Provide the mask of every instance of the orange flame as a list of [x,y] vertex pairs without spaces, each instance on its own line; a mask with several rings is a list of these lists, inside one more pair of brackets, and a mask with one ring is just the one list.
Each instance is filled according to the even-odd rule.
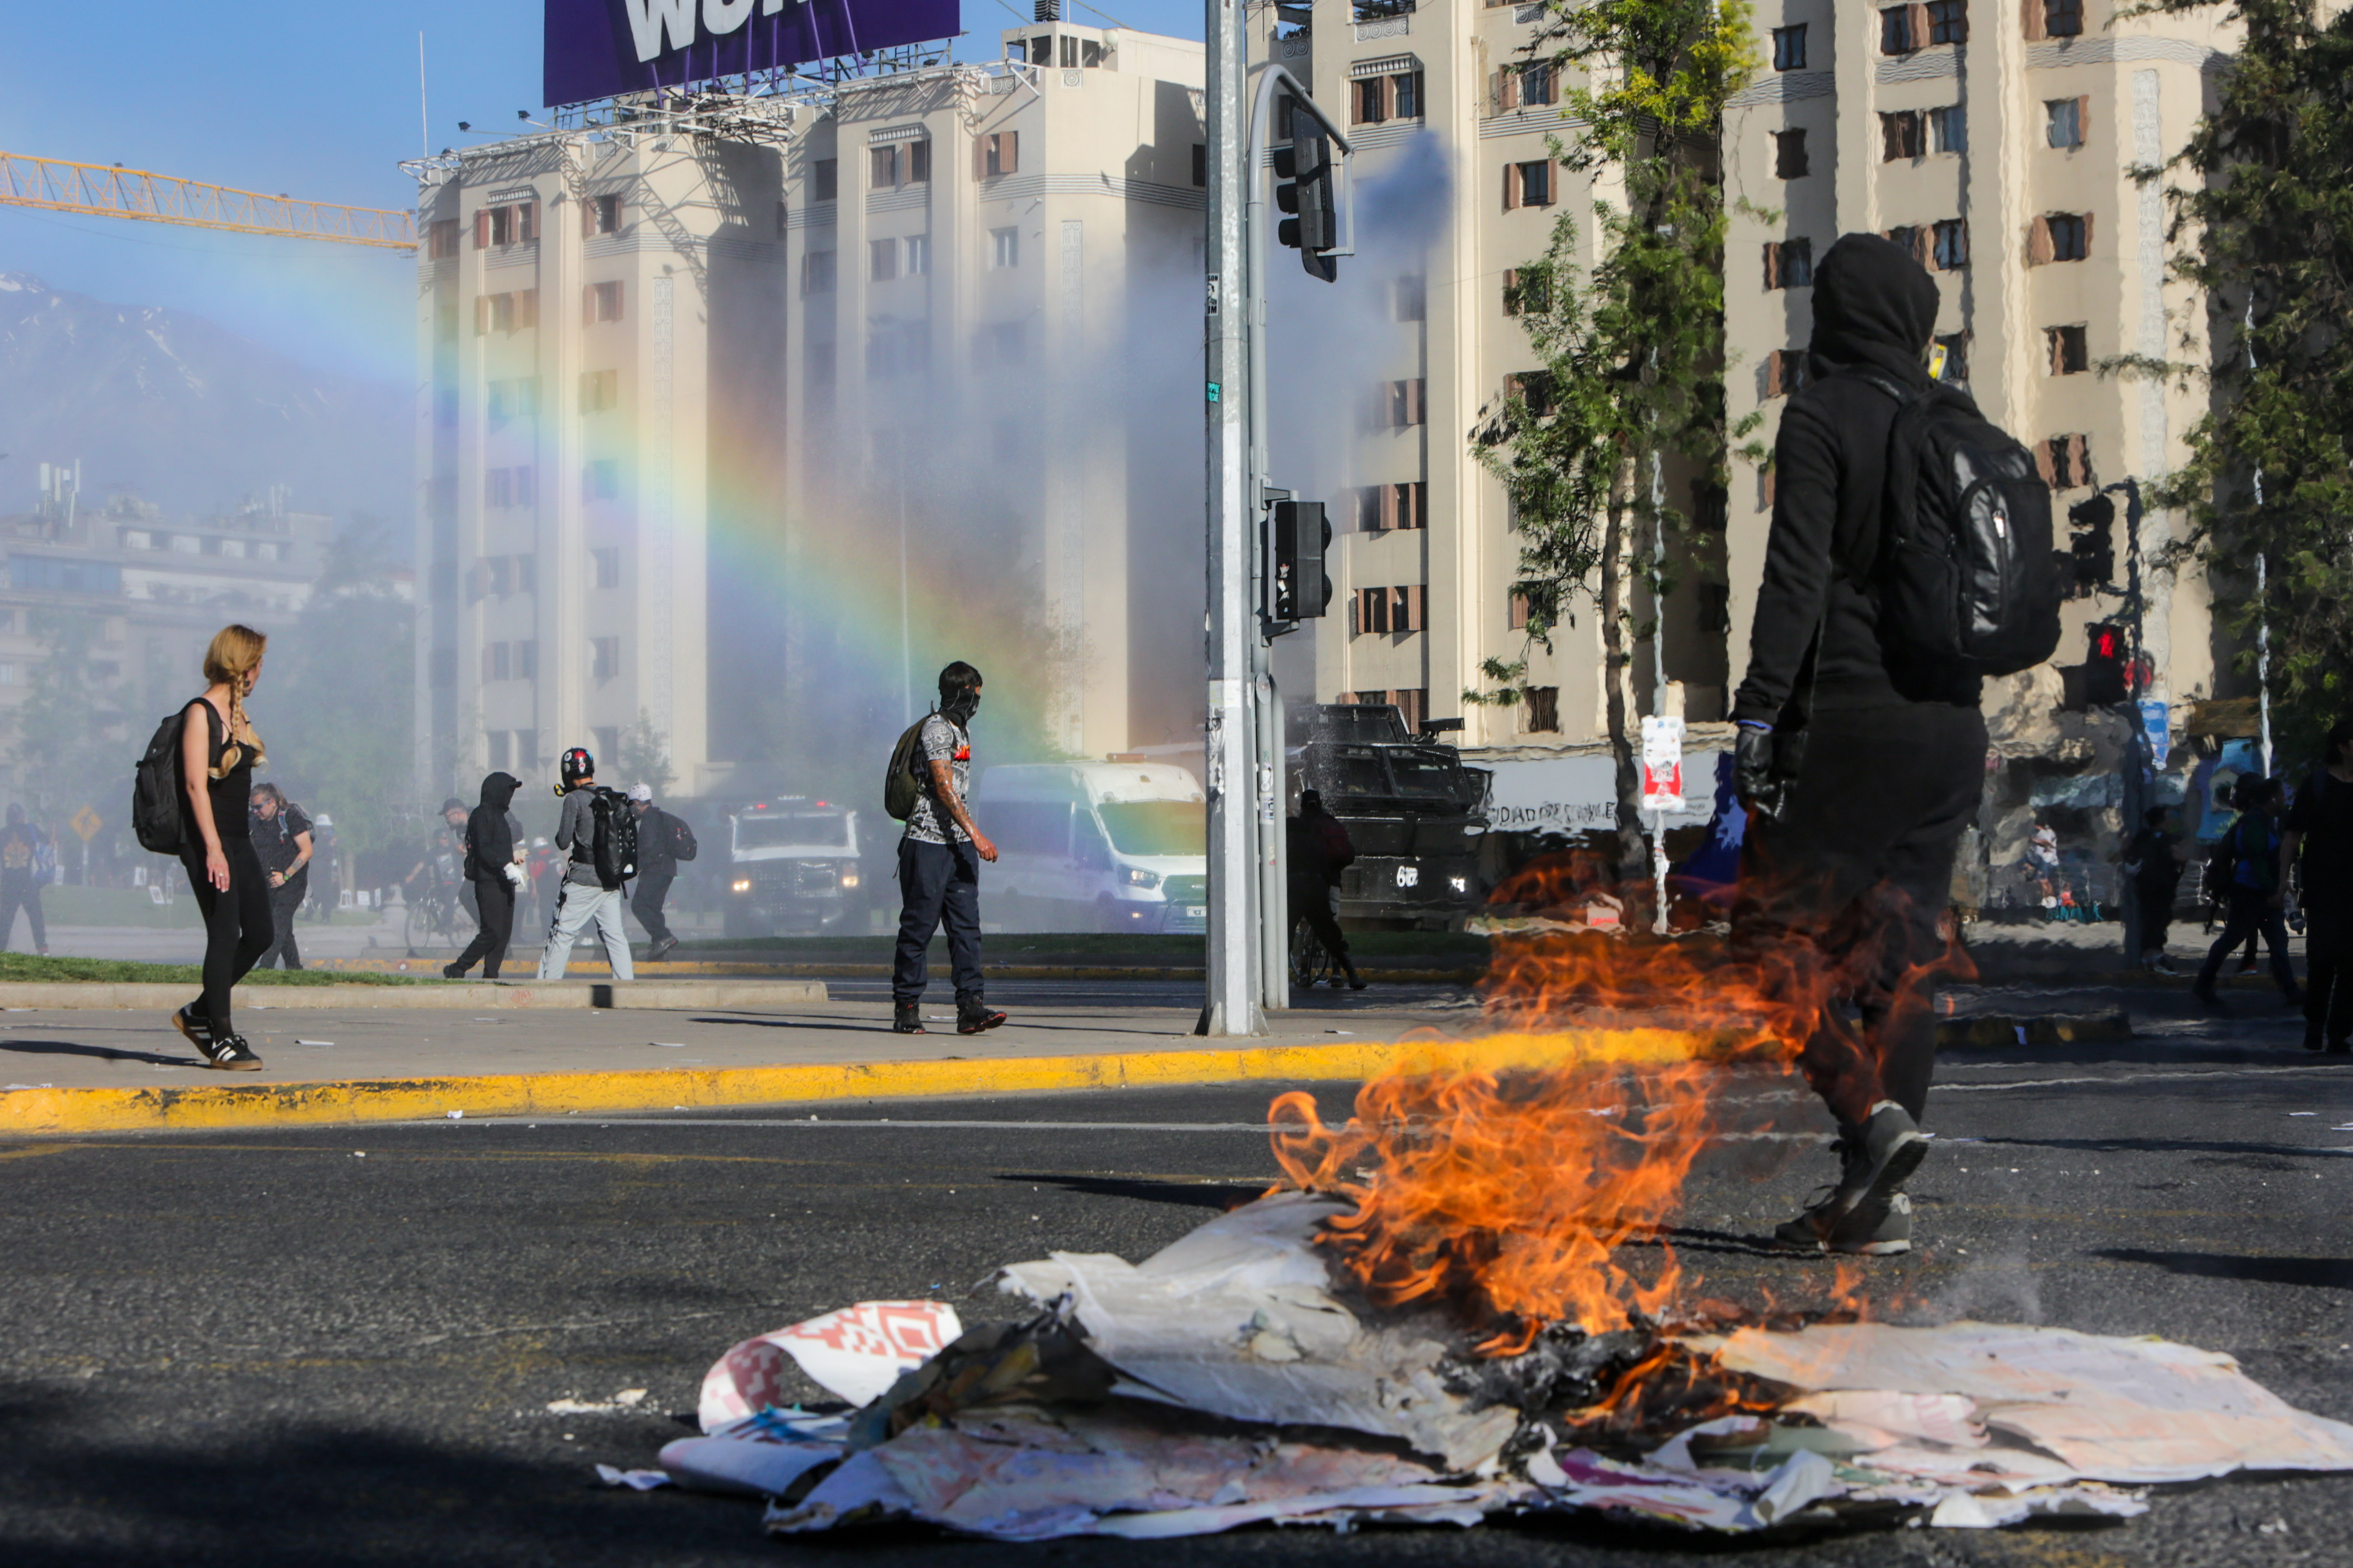
[[[1327,1128],[1307,1093],[1284,1094],[1269,1108],[1274,1153],[1292,1184],[1347,1198],[1355,1210],[1328,1223],[1324,1239],[1377,1305],[1440,1300],[1466,1311],[1486,1332],[1482,1353],[1517,1354],[1546,1321],[1569,1321],[1596,1333],[1664,1313],[1689,1282],[1665,1237],[1697,1158],[1720,1128],[1718,1097],[1729,1063],[1788,1066],[1812,1039],[1811,1054],[1870,1048],[1834,1001],[1875,971],[1883,956],[1877,941],[1864,941],[1834,963],[1812,942],[1781,941],[1742,948],[1702,934],[1673,941],[1556,932],[1499,939],[1485,989],[1489,1012],[1516,1031],[1459,1043],[1430,1042],[1359,1090],[1351,1121]],[[1496,894],[1522,906],[1587,896],[1585,868],[1563,858],[1520,874]],[[1905,971],[1897,1005],[1926,1005],[1926,986],[1949,959]],[[1860,1278],[1841,1275],[1836,1296],[1852,1308]],[[1638,1271],[1627,1244],[1657,1239]]]

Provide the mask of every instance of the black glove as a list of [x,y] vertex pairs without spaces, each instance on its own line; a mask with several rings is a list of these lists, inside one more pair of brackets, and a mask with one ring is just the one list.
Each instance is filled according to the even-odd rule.
[[1803,760],[1805,737],[1802,731],[1785,733],[1744,723],[1737,730],[1735,778],[1736,795],[1742,805],[1769,821],[1778,821],[1784,809],[1789,788]]

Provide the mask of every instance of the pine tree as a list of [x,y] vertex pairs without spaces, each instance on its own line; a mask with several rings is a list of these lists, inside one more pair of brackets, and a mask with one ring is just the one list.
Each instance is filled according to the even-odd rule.
[[[1607,729],[1616,759],[1620,876],[1644,860],[1634,743],[1633,646],[1650,628],[1636,623],[1633,585],[1646,582],[1655,605],[1673,586],[1664,548],[1643,557],[1644,542],[1681,535],[1692,521],[1659,478],[1669,462],[1711,489],[1725,483],[1730,443],[1754,427],[1754,417],[1727,427],[1724,343],[1724,249],[1727,219],[1718,165],[1725,106],[1760,68],[1747,0],[1547,0],[1548,18],[1529,50],[1575,80],[1563,105],[1576,130],[1549,142],[1555,159],[1577,174],[1622,181],[1624,204],[1595,203],[1600,258],[1588,272],[1579,267],[1579,221],[1567,211],[1556,220],[1545,258],[1520,271],[1507,300],[1544,363],[1537,376],[1519,378],[1472,434],[1481,460],[1505,483],[1523,540],[1517,592],[1525,598],[1529,645],[1551,649],[1553,633],[1588,602],[1599,618],[1605,668]],[[1511,706],[1526,700],[1527,658],[1483,662],[1487,689],[1464,692],[1465,702]]]

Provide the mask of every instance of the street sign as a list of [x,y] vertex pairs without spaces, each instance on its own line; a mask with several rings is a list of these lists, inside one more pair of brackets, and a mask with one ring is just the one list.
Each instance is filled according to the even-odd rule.
[[1681,717],[1650,716],[1641,720],[1642,756],[1642,805],[1645,810],[1678,813],[1684,808],[1683,765],[1683,721]]
[[90,805],[85,804],[70,820],[69,825],[84,843],[90,842],[106,825]]
[[962,30],[958,0],[811,0],[788,6],[771,0],[756,9],[746,0],[545,0],[543,17],[543,100],[550,105],[572,104],[665,87],[679,88],[750,73],[780,71],[813,61],[955,37]]

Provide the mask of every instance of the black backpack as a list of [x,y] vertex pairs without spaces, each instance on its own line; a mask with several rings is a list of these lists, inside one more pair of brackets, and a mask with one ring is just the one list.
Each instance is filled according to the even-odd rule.
[[163,720],[141,759],[135,763],[132,819],[135,835],[142,848],[161,854],[179,855],[188,843],[185,802],[182,785],[181,748],[186,712],[185,708]]
[[638,874],[638,825],[637,815],[627,796],[607,786],[593,786],[591,805],[595,826],[594,864],[601,885],[607,889],[617,889]]
[[931,715],[927,715],[904,731],[893,749],[886,774],[884,795],[885,809],[894,820],[907,821],[923,794],[923,774],[921,771],[921,734]]
[[1899,402],[1887,449],[1885,501],[1878,557],[1867,580],[1877,602],[1880,636],[1898,663],[1980,676],[2010,675],[2045,662],[2059,646],[2062,586],[2054,555],[2051,493],[2025,447],[1983,416],[1970,397],[1955,388],[1936,384],[1913,393],[1877,376],[1864,377]]

